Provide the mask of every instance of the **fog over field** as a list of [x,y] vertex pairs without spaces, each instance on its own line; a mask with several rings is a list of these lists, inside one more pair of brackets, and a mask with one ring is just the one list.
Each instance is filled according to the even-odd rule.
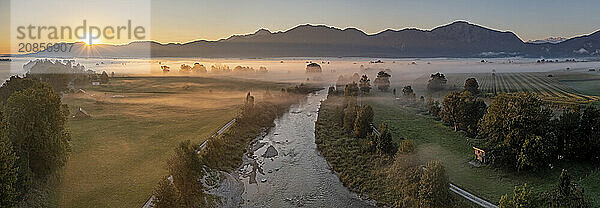
[[[449,73],[489,73],[494,69],[497,73],[510,72],[542,72],[571,69],[586,70],[590,68],[600,68],[600,61],[580,59],[575,62],[564,62],[565,59],[557,59],[559,63],[536,63],[541,59],[521,58],[495,58],[491,59],[471,58],[438,58],[416,59],[387,59],[365,58],[296,57],[298,58],[268,59],[217,59],[195,58],[164,58],[142,59],[109,59],[91,58],[87,59],[75,58],[76,63],[80,63],[88,69],[93,70],[99,73],[103,71],[110,73],[134,75],[181,76],[193,76],[206,74],[188,73],[180,73],[179,68],[182,64],[193,65],[197,63],[204,65],[209,71],[208,75],[215,75],[210,73],[210,66],[217,65],[227,66],[231,69],[237,66],[251,67],[257,69],[262,66],[267,67],[268,73],[231,73],[226,75],[273,81],[284,81],[288,82],[304,80],[311,77],[304,74],[307,63],[312,62],[320,64],[324,73],[319,77],[325,81],[335,81],[339,75],[350,75],[357,71],[361,74],[374,75],[380,70],[390,69],[393,82],[410,82],[424,75],[436,72]],[[0,79],[4,80],[11,75],[24,73],[22,66],[35,58],[13,58],[11,63],[4,62],[0,63]],[[160,67],[164,65],[170,67],[171,71],[167,73],[163,73]],[[382,63],[370,63],[381,59]],[[365,70],[361,71],[361,65]]]

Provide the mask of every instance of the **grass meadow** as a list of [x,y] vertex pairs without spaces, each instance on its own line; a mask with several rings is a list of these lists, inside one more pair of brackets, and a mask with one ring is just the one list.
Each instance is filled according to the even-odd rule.
[[160,178],[166,176],[165,162],[180,141],[189,140],[195,143],[200,143],[237,115],[248,91],[252,93],[259,102],[266,90],[277,91],[288,84],[245,80],[229,78],[179,77],[120,77],[111,79],[109,84],[84,88],[82,92],[68,94],[63,97],[63,103],[68,104],[72,115],[76,114],[80,107],[90,114],[91,118],[71,118],[68,125],[72,135],[72,152],[63,174],[62,182],[57,191],[58,204],[62,207],[139,207],[147,200]]
[[373,123],[378,124],[382,122],[387,122],[392,130],[394,139],[399,142],[401,138],[407,138],[415,143],[415,150],[420,161],[424,163],[433,160],[440,160],[444,166],[451,182],[460,187],[480,197],[497,204],[501,195],[512,193],[514,186],[526,183],[537,191],[548,190],[556,185],[562,168],[569,170],[573,177],[584,187],[585,191],[593,206],[600,206],[598,196],[600,196],[600,184],[597,164],[567,162],[556,164],[554,168],[535,173],[515,172],[497,170],[488,166],[480,167],[474,167],[468,163],[474,156],[470,139],[461,132],[455,132],[449,127],[443,125],[440,121],[435,121],[432,117],[418,114],[416,110],[398,105],[393,100],[391,96],[387,96],[363,98],[363,104],[372,104],[375,114]]

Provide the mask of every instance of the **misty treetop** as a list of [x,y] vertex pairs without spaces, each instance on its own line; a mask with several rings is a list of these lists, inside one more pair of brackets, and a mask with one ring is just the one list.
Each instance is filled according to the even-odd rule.
[[427,84],[427,88],[430,93],[439,91],[444,90],[447,82],[447,80],[444,74],[437,72],[439,73],[431,74]]
[[383,91],[388,91],[390,87],[390,79],[391,75],[384,71],[379,71],[377,74],[377,76],[374,82],[374,85],[377,86],[378,90]]

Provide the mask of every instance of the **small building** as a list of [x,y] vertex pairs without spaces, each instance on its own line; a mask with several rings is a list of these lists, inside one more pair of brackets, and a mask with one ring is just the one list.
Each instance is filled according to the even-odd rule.
[[96,80],[92,81],[91,80],[91,84],[94,86],[98,86],[101,85],[101,82]]
[[476,147],[473,147],[475,156],[475,159],[482,163],[485,163],[486,161],[486,152],[483,150]]

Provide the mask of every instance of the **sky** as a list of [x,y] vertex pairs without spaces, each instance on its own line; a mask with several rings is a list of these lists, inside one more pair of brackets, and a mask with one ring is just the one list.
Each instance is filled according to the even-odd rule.
[[[187,42],[197,40],[218,40],[236,34],[250,34],[263,27],[272,31],[284,31],[301,24],[322,24],[339,28],[355,27],[371,35],[386,29],[418,28],[430,29],[459,20],[464,20],[487,27],[504,31],[512,31],[524,41],[554,37],[573,37],[591,33],[600,29],[600,16],[597,11],[600,6],[600,1],[596,0],[476,0],[380,0],[374,1],[342,0],[300,0],[296,1],[274,0],[220,0],[216,1],[200,0],[136,0],[150,3],[149,26],[149,38],[162,43],[173,42]],[[101,6],[86,6],[60,13],[60,9],[52,9],[52,15],[44,15],[44,20],[64,21],[69,20],[68,24],[75,24],[81,22],[83,18],[90,19],[90,14],[99,21],[125,15],[122,10],[114,12],[115,8],[127,6],[128,0],[123,0],[118,3]],[[10,26],[11,19],[28,13],[21,11],[17,12],[11,11],[10,0],[0,0],[0,53],[10,53],[11,38],[15,33]],[[116,43],[104,39],[103,43]],[[84,2],[89,0],[80,0],[76,2]]]

